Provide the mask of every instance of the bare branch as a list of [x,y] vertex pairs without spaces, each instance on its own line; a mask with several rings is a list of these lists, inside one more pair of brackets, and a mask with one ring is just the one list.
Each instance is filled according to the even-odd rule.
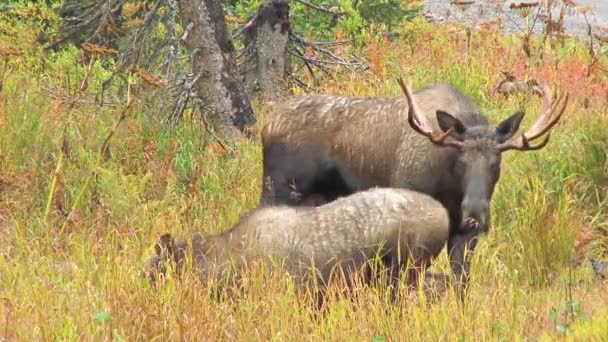
[[293,30],[290,34],[290,36],[293,40],[298,42],[304,45],[309,45],[314,47],[319,46],[324,46],[328,47],[333,46],[339,46],[349,44],[353,42],[355,40],[351,39],[339,41],[325,42],[312,41],[310,42],[302,36]]
[[191,80],[185,79],[182,86],[182,90],[175,101],[172,109],[167,117],[167,121],[174,123],[180,121],[183,115],[183,113],[189,100],[192,96],[193,87],[202,75],[200,72],[199,74],[195,75]]
[[316,5],[304,0],[294,0],[306,6],[316,10],[323,13],[329,14],[335,17],[341,16],[345,14],[346,13],[340,12],[335,12],[326,8]]
[[175,30],[177,18],[177,0],[168,0],[167,30],[168,36],[169,52],[167,58],[163,64],[165,71],[166,76],[168,76],[170,66],[173,61],[176,60],[178,51],[178,42]]
[[316,82],[316,76],[315,78],[314,72],[311,65],[310,64],[304,57],[304,53],[298,47],[294,45],[293,48],[294,50],[295,48],[297,57],[301,57],[304,62],[305,65],[311,75],[311,76]]
[[[322,46],[330,46],[331,43],[309,42],[306,39],[294,32],[290,32],[290,37],[295,44],[292,44],[291,49],[293,55],[301,59],[312,74],[312,69],[311,65],[314,65],[326,74],[331,76],[327,68],[329,66],[343,66],[350,69],[360,69],[364,70],[368,68],[367,63],[359,61],[349,61],[339,57],[329,50],[321,47]],[[311,48],[314,51],[328,57],[330,59],[314,59],[307,57],[300,47],[297,44]],[[339,45],[346,44],[346,42],[335,42]]]
[[112,98],[104,101],[104,104],[98,104],[96,100],[92,97],[84,96],[83,95],[77,96],[73,96],[65,93],[52,85],[48,84],[43,84],[38,92],[40,94],[44,96],[50,97],[59,101],[72,105],[76,103],[82,105],[95,105],[99,107],[106,106],[111,107],[115,107],[120,104],[120,100],[116,98]]
[[258,13],[257,13],[252,17],[244,24],[233,31],[232,35],[233,39],[237,39],[244,31],[246,29],[252,26],[257,19],[258,17]]
[[314,86],[312,86],[308,84],[304,81],[300,79],[294,75],[290,73],[288,73],[288,77],[297,85],[304,89],[313,91],[314,92],[319,92],[322,90]]

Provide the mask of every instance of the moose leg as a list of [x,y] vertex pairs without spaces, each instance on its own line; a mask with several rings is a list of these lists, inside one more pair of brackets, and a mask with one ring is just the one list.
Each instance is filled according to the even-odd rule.
[[356,177],[345,167],[338,162],[329,162],[320,167],[321,170],[315,179],[310,191],[314,194],[319,194],[325,197],[328,203],[340,197],[347,196],[357,191],[360,187],[360,183]]
[[445,293],[449,282],[448,275],[440,273],[435,273],[428,271],[425,272],[424,292],[426,297],[431,301],[435,301],[441,298]]
[[465,297],[468,285],[471,260],[477,241],[478,231],[469,231],[471,232],[453,234],[448,241],[448,246],[450,265],[455,276],[457,292],[460,298],[461,302],[463,302]]

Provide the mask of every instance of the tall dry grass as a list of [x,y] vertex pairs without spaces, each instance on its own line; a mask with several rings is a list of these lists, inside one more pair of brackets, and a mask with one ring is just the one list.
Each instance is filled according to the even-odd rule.
[[[92,103],[77,103],[72,110],[65,96],[41,94],[42,86],[50,83],[65,94],[77,94],[80,88],[86,97],[98,91],[111,66],[105,63],[82,64],[78,47],[45,54],[34,44],[33,23],[24,23],[21,29],[5,29],[0,37],[0,45],[18,48],[23,54],[8,57],[11,70],[4,75],[0,106],[0,333],[7,340],[366,340],[552,340],[564,336],[573,340],[608,340],[608,286],[596,279],[584,257],[605,257],[608,242],[607,165],[606,75],[597,70],[587,79],[580,68],[588,58],[581,43],[570,41],[532,71],[534,76],[571,92],[574,100],[544,151],[505,154],[502,176],[492,204],[493,228],[477,249],[472,272],[471,297],[463,308],[451,294],[436,303],[405,299],[394,305],[387,301],[381,288],[359,289],[357,298],[333,298],[326,314],[318,315],[301,305],[289,282],[276,276],[266,281],[254,274],[248,281],[245,295],[232,301],[213,301],[203,285],[188,275],[179,282],[171,278],[156,292],[140,276],[140,269],[158,236],[166,232],[185,237],[198,230],[213,234],[229,227],[257,203],[261,178],[261,150],[259,140],[238,142],[238,158],[231,158],[210,144],[195,114],[175,127],[167,127],[145,113],[145,103],[136,101],[120,121],[126,102],[100,108]],[[502,37],[492,29],[473,35],[468,60],[460,32],[416,21],[400,27],[412,40],[382,41],[370,51],[374,65],[371,73],[340,73],[325,81],[323,92],[348,95],[399,96],[395,75],[411,75],[417,87],[438,82],[451,83],[473,98],[495,123],[522,106],[528,114],[523,127],[530,124],[541,108],[538,98],[490,98],[489,93],[501,70],[518,70],[522,57],[517,40]],[[256,104],[260,126],[271,104]],[[445,252],[433,269],[449,273]],[[80,86],[86,74],[89,80],[86,90]],[[102,148],[106,139],[110,154]],[[571,266],[571,259],[584,261]]]

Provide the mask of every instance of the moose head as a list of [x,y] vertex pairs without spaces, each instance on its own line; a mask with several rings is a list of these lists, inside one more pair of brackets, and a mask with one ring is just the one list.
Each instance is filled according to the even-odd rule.
[[[487,124],[467,126],[455,115],[441,110],[436,111],[438,128],[432,124],[428,117],[421,113],[412,95],[411,82],[407,87],[400,77],[398,81],[405,95],[408,105],[408,123],[416,132],[429,138],[431,142],[438,146],[454,148],[455,153],[451,173],[460,184],[456,184],[462,189],[460,231],[467,231],[474,229],[479,229],[483,232],[487,232],[489,228],[490,210],[490,202],[495,186],[499,179],[501,166],[501,154],[509,150],[530,151],[542,149],[549,141],[551,130],[559,121],[568,103],[568,94],[560,97],[553,103],[548,87],[543,91],[544,107],[540,116],[525,133],[516,135],[524,116],[524,112],[518,111],[494,127]],[[534,145],[533,141],[541,138],[540,142]]]

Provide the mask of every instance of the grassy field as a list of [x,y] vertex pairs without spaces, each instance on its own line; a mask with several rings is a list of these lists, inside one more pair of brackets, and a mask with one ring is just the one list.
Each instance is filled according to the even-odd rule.
[[[472,272],[471,297],[462,309],[451,293],[435,304],[407,298],[392,306],[378,289],[361,289],[353,300],[334,298],[325,316],[316,315],[300,304],[288,283],[275,278],[266,284],[255,275],[249,279],[245,297],[232,301],[215,302],[205,294],[205,288],[191,277],[167,283],[156,292],[140,276],[141,267],[159,235],[166,232],[185,237],[196,231],[212,233],[227,229],[258,202],[261,177],[261,147],[259,139],[238,141],[236,159],[225,155],[205,133],[195,112],[176,127],[163,126],[158,117],[150,116],[146,99],[136,94],[123,120],[119,120],[126,104],[120,102],[100,107],[86,100],[71,106],[65,95],[91,100],[111,70],[112,63],[83,64],[79,47],[45,53],[35,42],[37,24],[1,28],[0,45],[4,58],[0,96],[0,334],[6,340],[331,340],[349,341],[456,340],[553,340],[562,338],[593,341],[608,340],[608,284],[597,279],[585,257],[605,258],[608,244],[608,179],[607,60],[600,60],[586,77],[590,59],[586,45],[569,40],[553,52],[546,49],[544,61],[533,60],[527,72],[519,39],[502,37],[491,28],[473,36],[468,49],[463,30],[431,25],[418,20],[398,28],[408,34],[390,44],[382,41],[368,46],[366,53],[372,64],[371,73],[340,73],[324,82],[322,92],[347,95],[400,96],[396,75],[412,77],[417,87],[439,82],[451,83],[473,98],[495,123],[523,106],[527,114],[523,127],[527,127],[540,111],[540,101],[534,97],[490,97],[489,92],[503,69],[538,79],[572,95],[572,102],[546,148],[537,152],[507,152],[504,157],[502,175],[492,203],[492,232],[479,243]],[[258,132],[271,105],[257,104]],[[445,251],[433,269],[448,272]],[[103,143],[112,132],[108,153],[100,153]],[[22,55],[8,55],[8,47],[20,50]],[[86,74],[89,87],[79,92]]]

